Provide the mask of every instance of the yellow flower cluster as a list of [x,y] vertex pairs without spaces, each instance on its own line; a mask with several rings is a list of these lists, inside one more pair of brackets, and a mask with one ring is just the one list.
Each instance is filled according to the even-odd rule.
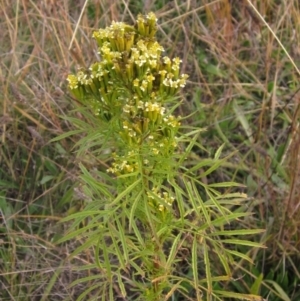
[[[179,119],[168,112],[166,105],[180,89],[185,86],[188,76],[180,73],[180,59],[163,56],[164,49],[156,40],[154,36],[157,30],[157,20],[155,14],[151,13],[145,16],[139,15],[134,27],[121,22],[113,22],[109,27],[95,31],[92,36],[97,41],[98,49],[101,60],[92,64],[88,70],[79,70],[76,75],[72,74],[68,76],[69,87],[74,96],[92,109],[95,115],[105,122],[114,122],[116,141],[123,143],[119,153],[113,157],[114,161],[108,171],[116,175],[133,174],[138,170],[141,160],[150,169],[156,165],[155,160],[161,160],[172,156],[177,145],[176,138],[176,133],[180,125]],[[166,195],[158,195],[167,205]],[[140,154],[141,150],[146,151],[146,156]],[[136,153],[132,153],[132,150],[138,150]]]
[[107,171],[117,175],[117,176],[125,174],[130,174],[136,172],[138,169],[138,165],[135,159],[137,154],[134,150],[132,150],[128,152],[126,156],[127,160],[124,159],[124,156],[121,156],[121,157],[114,153],[113,155],[114,161],[112,164],[112,167],[108,168]]
[[168,208],[170,209],[174,201],[174,197],[170,196],[168,192],[159,192],[157,188],[153,188],[152,191],[147,193],[148,195],[148,201],[151,206],[158,209],[159,211],[163,212]]
[[[163,47],[153,38],[156,31],[156,18],[153,13],[149,13],[146,17],[139,16],[135,27],[121,22],[113,22],[111,26],[94,32],[93,35],[97,43],[101,61],[95,63],[86,71],[81,70],[75,75],[72,74],[68,76],[69,86],[74,95],[80,99],[84,97],[86,94],[91,95],[98,100],[100,109],[103,106],[104,94],[106,94],[106,104],[111,108],[110,104],[116,105],[116,98],[120,105],[124,105],[121,95],[131,96],[132,93],[137,94],[142,100],[153,92],[162,100],[174,95],[180,88],[184,87],[188,76],[185,74],[179,74],[181,60],[177,57],[172,60],[168,56],[162,57]],[[111,95],[113,90],[117,92],[115,96]]]

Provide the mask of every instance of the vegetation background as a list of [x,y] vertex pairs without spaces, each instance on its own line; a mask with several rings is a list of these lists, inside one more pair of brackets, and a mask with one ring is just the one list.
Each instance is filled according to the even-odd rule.
[[[252,219],[247,220],[249,228],[265,228],[266,232],[258,239],[269,248],[250,253],[255,265],[249,266],[241,262],[241,268],[251,273],[241,273],[240,280],[225,284],[239,293],[260,293],[269,300],[300,301],[300,132],[299,128],[300,110],[299,73],[300,53],[300,6],[298,0],[155,0],[134,1],[130,0],[39,0],[0,0],[0,136],[0,300],[29,301],[42,300],[74,300],[86,288],[81,284],[70,287],[70,283],[88,272],[73,269],[94,260],[88,252],[79,255],[71,263],[67,257],[80,243],[80,239],[58,246],[53,242],[64,233],[67,225],[58,223],[65,216],[80,209],[84,202],[77,177],[79,173],[78,162],[91,167],[99,163],[92,153],[76,159],[73,148],[77,140],[75,136],[51,144],[49,140],[74,128],[62,118],[74,107],[66,88],[66,76],[80,66],[89,66],[96,57],[96,48],[91,36],[93,30],[109,25],[112,20],[132,23],[138,13],[154,11],[159,19],[159,40],[170,57],[179,56],[183,61],[183,72],[191,75],[182,95],[185,101],[181,109],[183,115],[195,114],[189,119],[193,126],[206,128],[199,141],[212,154],[225,142],[225,155],[234,153],[230,161],[221,166],[214,179],[202,179],[208,181],[236,181],[246,185],[245,191],[250,197],[246,208],[254,213]],[[198,160],[211,154],[195,151],[192,159]]]

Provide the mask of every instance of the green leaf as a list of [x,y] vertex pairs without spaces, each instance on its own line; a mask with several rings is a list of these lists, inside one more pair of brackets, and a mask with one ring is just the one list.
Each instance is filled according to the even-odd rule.
[[61,243],[69,240],[74,238],[78,238],[82,233],[86,235],[87,235],[88,231],[89,230],[96,227],[97,226],[93,223],[91,223],[86,226],[82,228],[78,229],[74,231],[72,231],[68,234],[61,238],[57,241],[56,240],[56,244],[61,244]]
[[246,240],[232,239],[225,239],[221,241],[224,243],[226,243],[238,245],[243,245],[248,246],[262,248],[266,248],[260,243],[258,243]]
[[214,253],[216,253],[227,275],[227,277],[231,277],[232,273],[232,270],[230,266],[229,267],[229,263],[232,263],[233,259],[232,261],[231,255],[230,257],[227,251],[226,253],[227,249],[217,240],[210,240],[210,242],[212,245],[211,250],[214,250]]
[[[178,164],[180,166],[190,153],[196,142],[200,133],[199,130],[197,131],[195,131],[195,135],[194,136],[190,141],[189,139],[189,144],[185,150],[185,151],[180,158]],[[188,134],[194,134],[194,133],[189,132],[191,133]]]
[[213,75],[215,75],[219,77],[223,77],[222,78],[226,75],[224,75],[222,70],[217,66],[212,64],[208,64],[204,66],[205,70],[209,73]]
[[176,256],[179,249],[179,245],[181,241],[180,240],[182,236],[182,235],[180,232],[175,238],[173,241],[172,247],[171,247],[169,255],[167,261],[166,266],[166,270],[171,269],[171,267],[174,262]]
[[218,149],[215,154],[214,159],[218,160],[220,157],[223,149],[225,145],[225,143],[223,143]]
[[[123,255],[120,249],[117,238],[119,238],[117,230],[114,228],[112,224],[110,224],[108,225],[109,229],[110,235],[109,235],[112,241],[113,245],[113,251],[116,255],[118,259],[119,263],[119,264],[123,270],[126,270],[126,266]],[[108,248],[106,244],[104,244],[103,247],[103,249],[108,249]]]
[[140,244],[143,248],[145,247],[145,243],[141,235],[141,231],[138,228],[135,222],[135,220],[131,225],[138,240]]
[[214,290],[214,293],[224,297],[231,298],[235,298],[240,300],[255,301],[268,301],[260,296],[251,294],[243,294],[232,292],[224,291]]
[[196,291],[197,295],[197,300],[201,300],[199,293],[198,286],[198,260],[197,249],[198,243],[196,235],[193,240],[192,249],[192,265],[193,277],[194,287]]
[[120,271],[118,274],[117,272],[117,277],[119,286],[121,290],[122,296],[124,298],[125,298],[127,294],[126,295],[126,290],[123,282],[121,276]]
[[[100,287],[98,281],[97,282],[97,283],[89,287],[87,286],[85,286],[84,291],[80,294],[76,300],[77,301],[87,300],[86,297],[91,291],[95,290]],[[104,289],[106,285],[104,282],[101,286],[103,285]]]
[[87,250],[93,246],[96,246],[98,242],[99,234],[99,232],[97,231],[95,231],[92,236],[91,234],[88,239],[71,253],[70,256],[71,259],[80,253]]
[[213,159],[207,158],[209,159],[204,159],[200,160],[200,162],[196,164],[192,167],[188,169],[189,173],[193,173],[192,172],[200,170],[202,167],[207,166],[212,166],[215,162],[215,160]]
[[60,221],[62,222],[66,222],[74,219],[75,220],[80,219],[80,222],[86,218],[90,217],[95,216],[101,217],[106,215],[108,214],[108,210],[82,210],[84,211],[77,212],[65,217]]
[[89,282],[95,280],[99,280],[105,277],[104,276],[103,274],[96,274],[98,275],[93,275],[81,278],[76,280],[72,282],[70,286],[72,287],[78,284],[81,284],[85,282]]
[[112,278],[111,261],[110,263],[107,247],[105,240],[105,237],[103,236],[101,237],[102,243],[102,248],[104,260],[104,266],[106,270],[106,276],[109,282],[111,283],[112,282]]
[[225,161],[226,163],[227,158],[224,158],[220,160],[214,160],[212,166],[204,172],[200,174],[200,177],[204,177],[210,174],[214,171],[218,169]]
[[98,241],[96,246],[95,255],[95,260],[96,264],[99,269],[103,269],[102,265],[100,261],[100,254],[101,242],[101,238],[99,238],[103,236],[102,230],[99,234]]
[[212,291],[212,280],[211,269],[209,257],[209,251],[206,242],[205,238],[203,241],[202,248],[203,246],[204,257],[205,271],[207,283],[207,287],[208,301],[211,297]]
[[51,175],[47,175],[45,176],[41,179],[40,184],[43,185],[48,182],[52,180],[52,179],[56,177],[53,176]]
[[133,224],[135,224],[136,212],[136,210],[138,206],[141,203],[142,199],[141,197],[143,193],[142,189],[135,198],[133,203],[130,209],[129,224],[129,232],[132,227]]
[[257,294],[261,291],[260,290],[262,283],[263,278],[263,274],[261,273],[255,280],[255,281],[251,287],[250,290],[251,294]]
[[233,101],[233,109],[236,114],[236,117],[240,122],[248,138],[252,145],[254,142],[254,140],[252,131],[248,121],[245,116],[244,112],[242,110],[239,106],[236,100],[234,98]]
[[67,137],[75,135],[80,134],[86,131],[85,129],[77,129],[79,130],[75,130],[64,133],[50,140],[50,142],[54,142],[67,138]]
[[242,229],[238,230],[232,230],[216,231],[212,233],[211,232],[211,236],[219,236],[223,235],[227,236],[238,235],[252,235],[261,233],[266,231],[263,229]]
[[207,185],[210,187],[218,187],[216,188],[223,187],[246,187],[246,185],[241,184],[233,182],[221,182],[219,183],[214,183]]
[[[211,225],[216,227],[218,226],[220,227],[224,225],[229,223],[232,220],[236,220],[241,217],[249,216],[250,214],[251,213],[239,212],[234,212],[236,213],[232,213],[225,215],[227,216],[221,216],[217,218],[216,219],[211,221]],[[207,225],[200,225],[199,228],[199,230],[203,230],[207,228]]]
[[79,166],[82,172],[83,172],[83,176],[82,174],[81,177],[89,186],[93,188],[93,191],[98,192],[96,193],[101,194],[102,197],[105,196],[111,199],[112,197],[111,193],[109,191],[106,187],[105,184],[102,183],[97,179],[91,175],[84,165],[80,163]]
[[198,211],[197,204],[195,202],[195,196],[192,188],[191,183],[186,180],[184,176],[182,179],[186,188],[188,195],[188,199],[190,203],[191,203],[193,207],[193,211],[198,215]]
[[143,270],[142,267],[141,267],[133,261],[130,262],[130,263],[133,268],[137,271],[138,275],[140,275],[143,279],[145,276],[145,272],[147,272]]
[[282,299],[282,300],[287,301],[291,301],[291,300],[284,291],[279,284],[272,280],[264,280],[264,282],[269,283],[273,286],[278,293]]
[[247,255],[237,251],[233,250],[231,250],[227,248],[225,251],[227,253],[229,253],[235,256],[243,259],[251,263],[252,264],[253,264],[253,260],[248,256]]
[[126,240],[124,230],[120,223],[118,217],[116,220],[118,231],[119,236],[122,244],[123,251],[123,255],[125,259],[126,264],[130,263],[129,262],[129,254],[128,252]]
[[[208,226],[211,226],[211,220],[209,212],[206,207],[206,205],[203,201],[200,195],[199,194],[197,187],[195,186],[195,182],[192,182],[192,185],[194,193],[199,204],[202,212],[205,218],[206,222]],[[198,206],[194,205],[195,206],[197,207]],[[195,211],[197,212],[199,210]],[[199,215],[199,214],[200,213],[196,214]]]
[[108,203],[108,207],[113,207],[117,204],[119,204],[122,199],[127,195],[129,195],[129,194],[137,185],[141,183],[142,179],[141,178],[137,180],[134,183],[129,186],[123,191],[120,193],[119,194],[115,200],[109,204]]
[[58,173],[58,169],[55,163],[55,162],[49,160],[45,160],[44,162],[45,166],[48,170],[49,171],[50,171],[52,175],[57,175]]
[[174,181],[170,182],[175,191],[176,201],[180,215],[180,217],[182,224],[185,222],[184,215],[185,217],[185,210],[184,208],[186,203],[183,197],[185,194],[185,193]]
[[216,200],[215,196],[211,193],[210,189],[205,186],[205,190],[208,195],[210,199],[213,203],[218,209],[221,214],[226,218],[227,217],[225,211],[223,210],[226,210],[224,206],[223,208],[217,200]]
[[65,263],[63,260],[60,265],[53,270],[53,275],[49,281],[48,282],[46,286],[43,290],[43,293],[41,298],[40,301],[45,301],[50,299],[52,297],[49,297],[50,293],[58,279],[59,275],[64,271],[64,267]]

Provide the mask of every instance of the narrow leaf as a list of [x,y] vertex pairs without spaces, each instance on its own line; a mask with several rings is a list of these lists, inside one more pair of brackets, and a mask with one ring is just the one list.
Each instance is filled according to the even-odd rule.
[[129,231],[130,231],[133,225],[134,223],[135,225],[136,210],[138,206],[141,201],[141,196],[143,192],[142,189],[139,194],[136,196],[131,208],[130,208],[129,225]]
[[265,246],[264,246],[260,243],[258,243],[246,240],[232,239],[225,239],[221,241],[224,243],[226,243],[238,245],[243,245],[248,246],[261,248],[265,248]]
[[126,264],[129,262],[129,256],[127,246],[124,230],[119,221],[119,219],[116,219],[117,226],[119,231],[119,236],[122,244],[123,252]]
[[232,230],[216,231],[211,234],[211,236],[219,236],[223,235],[227,236],[238,235],[252,235],[261,233],[266,231],[263,229],[240,229],[238,230]]
[[214,290],[214,293],[225,297],[231,298],[235,298],[240,300],[255,301],[267,301],[267,300],[260,296],[251,294],[244,294],[232,292],[224,291]]
[[206,242],[205,238],[203,241],[203,245],[204,259],[206,275],[207,285],[207,293],[209,297],[209,299],[212,293],[212,280],[211,269],[209,257],[209,251]]
[[110,207],[114,207],[115,205],[120,203],[120,202],[124,197],[125,196],[129,194],[137,185],[141,183],[141,179],[139,179],[136,181],[125,189],[125,190],[120,193],[114,201],[107,205]]
[[270,280],[265,280],[266,283],[270,283],[275,289],[278,293],[282,299],[282,300],[287,301],[291,301],[291,300],[284,291],[279,284],[274,281]]
[[118,274],[117,272],[118,283],[121,290],[122,296],[124,298],[125,298],[127,294],[126,295],[126,290],[123,282],[121,276],[120,272],[121,273],[120,271]]
[[182,234],[180,232],[173,241],[173,242],[166,265],[166,269],[170,269],[172,264],[174,263],[174,260],[177,254],[178,250],[178,248]]
[[226,253],[229,253],[235,256],[243,259],[251,263],[252,264],[253,264],[253,260],[248,256],[247,255],[237,251],[233,250],[226,249]]
[[85,132],[85,129],[77,129],[79,130],[75,130],[64,133],[50,140],[50,142],[55,142],[66,138],[70,136],[79,134]]
[[193,277],[194,287],[196,291],[197,296],[197,300],[201,300],[200,293],[199,295],[198,282],[198,262],[197,247],[198,243],[197,241],[197,237],[194,237],[193,241],[192,250],[192,263]]
[[250,290],[251,294],[258,294],[260,290],[262,283],[263,278],[263,274],[261,273],[255,280],[255,281],[251,287]]
[[218,149],[215,154],[214,158],[217,159],[219,159],[223,149],[225,145],[225,143],[223,143]]
[[209,214],[206,208],[206,204],[203,201],[200,195],[199,194],[197,187],[196,187],[194,182],[192,182],[194,192],[196,196],[201,209],[206,221],[209,226],[211,226],[211,219]]

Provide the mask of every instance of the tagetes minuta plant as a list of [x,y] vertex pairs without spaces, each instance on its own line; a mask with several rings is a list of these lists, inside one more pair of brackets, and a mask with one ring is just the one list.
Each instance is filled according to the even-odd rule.
[[[101,145],[101,150],[93,153],[106,166],[104,171],[95,167],[91,173],[85,166],[80,165],[83,174],[81,179],[89,200],[83,210],[67,217],[64,221],[75,220],[73,227],[59,242],[83,236],[84,243],[74,253],[93,248],[95,261],[83,269],[99,269],[99,273],[80,280],[89,282],[89,287],[77,299],[82,301],[93,289],[104,300],[114,301],[121,296],[125,299],[126,295],[137,296],[137,300],[156,301],[174,299],[191,300],[222,300],[227,297],[243,300],[262,300],[260,296],[228,292],[227,287],[219,289],[221,281],[229,282],[236,267],[233,257],[252,262],[248,256],[240,251],[239,246],[260,247],[259,243],[248,240],[234,238],[260,233],[261,230],[243,229],[239,219],[251,214],[237,208],[248,197],[240,193],[231,193],[230,189],[240,185],[234,182],[212,183],[202,183],[199,170],[207,169],[201,174],[206,177],[220,167],[226,158],[220,158],[223,145],[218,149],[213,159],[188,160],[194,146],[203,148],[197,138],[202,129],[187,126],[183,132],[181,124],[181,117],[176,115],[176,109],[179,105],[178,91],[185,86],[188,76],[180,72],[181,59],[165,56],[163,47],[156,41],[157,20],[153,12],[145,16],[139,15],[134,26],[119,22],[112,22],[111,26],[94,32],[93,37],[97,43],[100,60],[92,64],[88,70],[81,70],[68,76],[68,85],[73,96],[81,102],[87,123],[75,118],[69,119],[87,135],[76,144],[81,146],[81,153]],[[96,282],[90,287],[91,279]],[[94,122],[94,127],[89,126]]]

